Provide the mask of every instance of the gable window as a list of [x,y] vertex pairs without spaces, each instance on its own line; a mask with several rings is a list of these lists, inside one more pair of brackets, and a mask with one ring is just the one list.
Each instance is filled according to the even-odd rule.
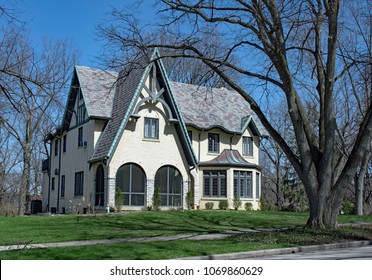
[[248,198],[252,198],[253,196],[252,173],[251,171],[234,171],[234,195],[236,195],[240,197]]
[[81,124],[85,119],[85,117],[86,109],[84,104],[80,105],[79,105],[77,109],[76,123],[79,124]]
[[151,118],[145,117],[144,120],[144,138],[149,139],[159,139],[159,119],[155,118]]
[[206,197],[226,197],[227,195],[226,170],[219,171],[217,170],[212,170],[214,171],[204,171],[203,174],[203,182],[204,190],[203,195]]
[[78,147],[83,147],[83,127],[80,127],[78,130]]
[[67,148],[67,135],[64,135],[63,138],[63,153],[65,153]]
[[62,175],[61,180],[61,198],[65,197],[65,175]]
[[160,187],[161,199],[161,206],[172,206],[177,207],[182,206],[182,197],[183,181],[181,173],[175,167],[171,166],[163,166],[156,172],[155,179],[155,187]]
[[219,134],[213,133],[208,133],[208,152],[215,153],[219,153]]
[[253,138],[251,137],[244,137],[243,135],[243,156],[253,156]]
[[124,205],[133,206],[144,206],[145,204],[146,175],[141,167],[135,164],[129,163],[120,167],[117,172],[116,177],[116,187],[121,190],[124,196]]
[[76,172],[75,175],[75,182],[74,195],[77,196],[82,196],[83,194],[84,176],[84,172]]

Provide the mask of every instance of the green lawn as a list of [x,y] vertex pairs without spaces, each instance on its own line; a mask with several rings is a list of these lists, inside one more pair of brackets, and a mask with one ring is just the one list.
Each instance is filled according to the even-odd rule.
[[[298,226],[305,225],[307,218],[307,213],[272,212],[217,211],[162,211],[158,212],[130,212],[119,215],[76,216],[72,215],[46,216],[0,217],[0,245],[4,245],[28,243],[41,243],[65,241],[137,237],[162,236],[191,233],[201,234],[206,233],[246,229],[269,228],[290,228],[286,231],[239,234],[223,240],[201,241],[185,241],[107,244],[75,247],[24,250],[4,252],[0,252],[0,259],[161,259],[214,254],[316,244],[339,242],[354,240],[372,239],[372,227],[360,228],[342,228],[338,230],[309,231]],[[372,216],[340,216],[340,223],[372,222]]]

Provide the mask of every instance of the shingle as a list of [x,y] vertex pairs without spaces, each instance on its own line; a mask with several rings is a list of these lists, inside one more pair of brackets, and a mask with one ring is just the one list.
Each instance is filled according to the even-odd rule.
[[126,71],[122,71],[119,75],[112,107],[112,115],[109,121],[98,142],[95,150],[90,160],[93,161],[102,159],[109,156],[110,150],[115,143],[114,142],[115,138],[119,136],[121,124],[123,124],[124,118],[129,108],[145,70],[144,67],[139,67],[132,69],[129,73]]
[[115,86],[118,75],[118,73],[110,71],[106,71],[88,67],[82,66],[76,66],[76,71],[78,76],[86,107],[89,117],[110,118],[111,114],[113,98],[115,90]]
[[250,168],[254,168],[258,169],[260,168],[257,164],[250,163],[243,158],[240,154],[239,151],[235,150],[224,149],[217,157],[211,160],[203,162],[202,162],[198,165],[202,167],[222,166],[241,167]]
[[186,125],[191,125],[203,130],[207,130],[219,127],[230,133],[242,133],[242,128],[251,115],[257,125],[261,122],[257,122],[257,118],[251,109],[249,103],[239,94],[235,91],[229,90],[225,88],[211,88],[175,82],[171,82],[172,92],[173,92],[178,104]]

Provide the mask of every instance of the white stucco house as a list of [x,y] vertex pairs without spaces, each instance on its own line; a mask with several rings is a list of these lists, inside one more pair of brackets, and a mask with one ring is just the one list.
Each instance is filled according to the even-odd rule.
[[[140,63],[130,71],[116,73],[80,66],[75,67],[63,119],[59,127],[45,137],[45,141],[50,144],[50,157],[43,162],[44,181],[43,188],[43,210],[54,213],[85,212],[91,207],[104,212],[107,206],[115,206],[115,191],[120,190],[124,196],[123,210],[140,210],[152,205],[152,199],[155,187],[161,187],[161,208],[186,208],[186,193],[190,191],[194,194],[194,206],[204,210],[206,202],[213,202],[216,209],[220,200],[228,200],[231,208],[234,195],[239,195],[242,202],[251,202],[254,209],[258,209],[261,185],[261,169],[259,163],[259,143],[263,136],[261,126],[248,104],[237,92],[222,88],[209,88],[187,84],[172,82],[168,79],[162,60],[158,59],[150,63]],[[156,50],[152,57],[159,56]]]

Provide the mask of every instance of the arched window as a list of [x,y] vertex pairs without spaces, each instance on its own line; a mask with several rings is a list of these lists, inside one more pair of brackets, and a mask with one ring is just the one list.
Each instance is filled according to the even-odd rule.
[[95,206],[104,206],[104,170],[102,165],[99,165],[96,172],[95,185]]
[[122,192],[124,196],[124,205],[131,206],[145,206],[145,196],[146,176],[142,168],[135,164],[129,163],[120,167],[117,172],[116,177],[116,188],[119,188]]
[[178,169],[172,166],[163,166],[156,172],[155,179],[155,187],[160,187],[161,197],[161,206],[169,206],[180,207],[183,205],[182,201],[182,197],[183,181],[182,176]]

